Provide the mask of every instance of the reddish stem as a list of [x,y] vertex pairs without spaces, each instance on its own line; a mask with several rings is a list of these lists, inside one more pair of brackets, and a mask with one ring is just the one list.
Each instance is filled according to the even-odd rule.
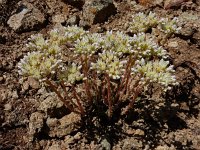
[[83,64],[83,69],[84,77],[86,77],[86,80],[84,82],[86,93],[89,100],[91,102],[92,99],[91,98],[90,88],[88,80],[88,59],[86,54],[85,57],[84,62],[82,58],[81,59],[81,60]]
[[68,95],[67,93],[66,86],[65,86],[63,81],[61,81],[61,86],[65,94],[65,96],[69,101],[70,99],[70,101],[72,104],[73,105],[76,107],[78,107],[72,100]]
[[100,99],[99,94],[100,96],[100,91],[98,85],[97,81],[98,83],[98,77],[96,72],[94,71],[92,72],[93,80],[93,86],[94,88],[93,89],[95,90],[96,98],[99,99]]
[[84,109],[80,101],[81,101],[80,97],[79,97],[77,92],[74,86],[72,86],[73,94],[76,99],[78,106],[79,109],[82,115],[84,115],[85,114]]
[[105,75],[107,83],[107,95],[108,103],[109,111],[108,116],[111,117],[112,113],[112,102],[111,95],[111,91],[110,78],[108,74],[106,73]]
[[[115,97],[115,101],[117,102],[118,101],[120,97],[120,93],[121,91],[124,92],[124,89],[128,88],[127,87],[127,85],[129,80],[131,67],[132,65],[132,55],[130,55],[129,58],[128,62],[126,66],[126,69],[124,73],[124,78],[123,76],[121,83],[120,81],[119,89],[118,87],[117,93]],[[123,88],[124,86],[123,85],[126,80],[125,87],[125,88]]]
[[129,103],[127,111],[128,110],[130,110],[133,106],[135,101],[140,93],[141,93],[142,89],[140,86],[137,86],[135,90],[135,92],[131,102]]
[[102,94],[104,102],[104,104],[108,104],[108,97],[106,95],[106,81],[103,81],[102,90]]
[[68,104],[70,103],[65,100],[57,89],[59,88],[52,83],[52,82],[47,79],[46,78],[45,83],[47,83],[57,95],[62,102],[63,102],[66,107],[67,105],[67,108],[72,112],[76,112],[74,113],[80,114],[80,112],[78,112],[75,110],[73,110],[75,109]]
[[[135,101],[138,96],[142,91],[143,88],[142,87],[146,86],[144,85],[139,85],[140,80],[137,80],[134,86],[135,87],[136,87],[134,91],[134,95],[132,100],[129,104],[128,109],[129,111],[133,106]],[[138,77],[141,78],[141,76]]]

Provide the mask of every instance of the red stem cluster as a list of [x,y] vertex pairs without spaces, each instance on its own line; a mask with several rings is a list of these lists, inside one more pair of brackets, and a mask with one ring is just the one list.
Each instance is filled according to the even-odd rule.
[[[51,82],[54,82],[52,81],[51,81],[47,79],[46,78],[45,83],[50,86],[51,89],[55,92],[58,97],[70,111],[75,113],[83,115],[85,114],[84,109],[80,101],[81,101],[80,98],[77,93],[75,88],[72,86],[73,93],[75,100],[76,98],[77,104],[76,104],[71,100],[73,99],[69,97],[67,93],[66,87],[62,81],[60,84],[65,94],[65,99],[61,94],[61,92],[57,90],[58,88],[58,86]],[[79,111],[76,110],[77,107]]]

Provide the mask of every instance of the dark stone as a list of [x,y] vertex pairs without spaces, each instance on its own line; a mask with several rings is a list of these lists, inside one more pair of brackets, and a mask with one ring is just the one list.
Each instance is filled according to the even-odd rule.
[[86,24],[90,25],[99,23],[103,23],[103,22],[107,21],[110,16],[115,14],[117,12],[116,9],[115,5],[114,5],[112,0],[89,0],[91,1],[86,1],[86,2],[83,7],[83,18],[82,23],[83,21],[86,26]]
[[199,47],[200,45],[200,31],[195,32],[193,35],[193,39],[195,40],[195,44],[196,42]]
[[85,0],[62,0],[65,2],[71,5],[80,9],[82,8],[85,2]]

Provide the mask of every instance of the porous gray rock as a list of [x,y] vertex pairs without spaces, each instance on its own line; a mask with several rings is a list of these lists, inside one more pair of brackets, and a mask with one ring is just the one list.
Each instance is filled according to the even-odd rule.
[[47,117],[52,117],[52,118],[56,117],[58,118],[59,116],[63,116],[63,114],[67,114],[67,111],[65,107],[62,102],[62,101],[59,100],[55,97],[57,96],[53,96],[49,95],[46,99],[41,102],[39,108],[38,106],[38,111],[41,111],[45,113]]
[[52,22],[55,24],[61,24],[65,22],[65,16],[61,14],[57,14],[53,16],[52,17]]
[[38,89],[40,85],[39,82],[40,81],[38,81],[32,77],[28,77],[28,82],[30,87],[34,89]]
[[0,0],[0,8],[1,8],[5,7],[7,0]]
[[187,37],[192,36],[194,32],[194,29],[190,27],[185,27],[181,29],[179,34],[180,34]]
[[18,5],[18,7],[15,13],[11,16],[7,22],[7,23],[14,31],[19,32],[25,31],[29,31],[33,30],[38,29],[44,24],[46,19],[45,20],[45,15],[38,9],[34,7],[31,3],[25,2],[19,2]]
[[4,105],[4,109],[5,111],[9,111],[12,110],[12,104],[8,103]]
[[177,48],[178,46],[178,42],[176,41],[172,41],[168,42],[168,47],[171,48]]
[[101,141],[101,148],[99,149],[106,150],[111,150],[111,145],[109,141],[105,138]]
[[80,126],[80,119],[81,121],[80,115],[76,114],[72,112],[72,113],[69,114],[65,116],[60,119],[52,118],[48,118],[46,122],[46,123],[50,130],[49,129],[48,135],[51,137],[58,137],[60,138],[65,136],[75,131],[77,131],[77,130]]
[[153,0],[152,2],[153,6],[159,5],[162,6],[164,0]]
[[81,26],[91,25],[93,24],[102,23],[107,20],[110,16],[115,14],[116,12],[116,8],[114,4],[113,5],[113,0],[89,0],[91,1],[86,1],[86,2],[83,7],[83,17],[81,21]]
[[196,13],[196,14],[193,12],[184,12],[180,14],[178,18],[179,22],[178,20],[178,26],[182,27],[182,29],[181,29],[179,34],[187,37],[191,37],[194,33],[196,33],[197,30],[200,29],[200,20],[198,18],[200,17],[200,13]]
[[171,147],[169,147],[166,145],[162,146],[160,145],[156,147],[155,150],[174,150],[176,148],[172,145]]
[[37,112],[35,112],[31,114],[29,121],[29,140],[31,141],[33,140],[35,135],[38,133],[40,133],[44,124],[44,119],[45,117],[43,113]]
[[80,17],[77,15],[73,16],[70,16],[68,20],[66,22],[67,25],[78,25],[79,21],[80,21]]
[[48,149],[49,150],[62,150],[61,145],[58,143],[55,142],[53,143],[52,144]]

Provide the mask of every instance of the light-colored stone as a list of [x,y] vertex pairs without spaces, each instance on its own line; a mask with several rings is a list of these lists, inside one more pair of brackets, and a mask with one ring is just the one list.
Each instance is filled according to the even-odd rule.
[[12,92],[12,98],[17,99],[19,98],[17,91],[16,90]]
[[166,145],[162,146],[160,146],[162,145],[158,146],[154,149],[157,150],[174,150],[172,149]]
[[22,21],[25,16],[26,13],[27,15],[28,9],[24,9],[19,13],[14,15],[9,18],[8,22],[7,22],[10,27],[14,30],[15,30],[19,29],[22,25]]
[[26,82],[23,82],[22,87],[23,91],[24,91],[28,90],[29,86],[29,85],[28,81],[24,81]]
[[74,136],[75,141],[76,140],[80,140],[81,138],[81,133],[79,132],[75,135]]
[[81,121],[80,115],[76,114],[72,112],[73,113],[69,113],[71,114],[65,116],[60,119],[57,119],[53,118],[55,119],[49,118],[47,119],[46,123],[50,130],[48,133],[50,137],[58,137],[60,138],[66,136],[71,133],[75,131],[77,131],[77,130],[79,127],[80,119]]
[[168,43],[168,47],[173,48],[179,47],[178,46],[178,42],[176,41],[172,41]]
[[143,136],[144,135],[144,131],[140,129],[138,129],[135,131],[135,135]]
[[153,0],[152,2],[154,6],[158,5],[162,5],[162,4],[164,0]]
[[78,15],[74,15],[76,16],[72,16],[67,20],[66,24],[69,25],[77,25],[79,23],[80,19]]
[[57,14],[53,16],[52,17],[52,22],[56,24],[60,24],[65,22],[66,20],[65,16],[62,14]]
[[57,143],[53,144],[47,149],[50,150],[62,150],[60,145]]
[[122,140],[123,145],[121,146],[122,150],[129,150],[134,149],[139,150],[137,149],[142,149],[143,143],[142,145],[142,141],[140,141],[134,138],[130,138]]
[[12,105],[9,103],[8,103],[4,105],[4,110],[6,111],[10,111],[12,109]]
[[110,142],[107,142],[109,141],[105,138],[101,141],[101,145],[102,149],[107,150],[111,150],[111,146]]
[[72,136],[69,135],[65,136],[65,137],[64,141],[66,145],[68,145],[74,142],[74,138]]
[[0,8],[6,7],[4,6],[6,5],[8,0],[0,0]]
[[32,141],[34,137],[35,134],[40,132],[44,124],[43,125],[44,119],[45,117],[43,113],[37,112],[35,112],[31,114],[29,121],[29,140]]
[[24,8],[21,11],[11,16],[7,22],[7,23],[13,30],[17,32],[20,31],[28,31],[36,29],[45,22],[45,17],[43,13],[32,5],[32,4],[25,2],[19,2],[18,5],[19,8]]
[[190,27],[185,27],[181,29],[180,32],[181,35],[186,36],[188,37],[193,35],[194,31],[195,30]]
[[38,81],[32,77],[28,77],[28,82],[31,88],[32,87],[34,89],[38,89],[40,86],[39,81]]
[[4,79],[2,75],[0,78],[0,82],[2,82]]
[[54,96],[50,95],[44,100],[43,100],[38,108],[39,111],[41,111],[45,112],[47,116],[49,116],[51,112],[52,113],[55,109],[61,108],[63,105],[63,103]]

